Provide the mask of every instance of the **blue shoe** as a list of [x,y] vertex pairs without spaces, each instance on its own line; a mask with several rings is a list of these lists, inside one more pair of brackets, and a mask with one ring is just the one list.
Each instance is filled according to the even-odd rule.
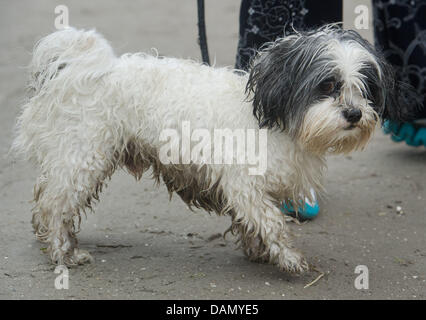
[[413,139],[413,144],[416,145],[422,145],[426,147],[426,127],[422,127],[418,129]]
[[[302,219],[303,220],[311,220],[315,218],[318,214],[319,212],[319,206],[315,193],[313,189],[311,189],[311,195],[313,200],[313,204],[306,198],[305,197],[305,202],[303,205],[302,201],[299,201],[298,211],[297,213],[297,217]],[[285,214],[292,216],[296,216],[296,211],[293,206],[291,202],[287,205],[284,202],[282,208],[281,206],[281,211]]]
[[386,120],[383,126],[383,130],[385,134],[391,134],[391,138],[394,142],[398,142],[405,141],[407,145],[417,147],[422,145],[426,147],[426,127],[422,125],[415,122],[409,123],[400,123],[393,121]]

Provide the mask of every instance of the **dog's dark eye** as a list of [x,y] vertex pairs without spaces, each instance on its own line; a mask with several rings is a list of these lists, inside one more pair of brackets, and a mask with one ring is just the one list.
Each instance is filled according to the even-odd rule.
[[320,87],[321,93],[326,94],[330,94],[334,92],[336,85],[335,81],[333,80],[326,80],[322,82],[319,87]]

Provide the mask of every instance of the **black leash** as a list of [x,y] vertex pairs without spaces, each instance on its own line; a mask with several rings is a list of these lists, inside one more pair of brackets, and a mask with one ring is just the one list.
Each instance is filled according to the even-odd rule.
[[210,62],[208,50],[207,39],[206,32],[205,19],[204,0],[197,0],[198,14],[198,28],[199,36],[198,41],[200,46],[202,58],[203,63],[210,65]]

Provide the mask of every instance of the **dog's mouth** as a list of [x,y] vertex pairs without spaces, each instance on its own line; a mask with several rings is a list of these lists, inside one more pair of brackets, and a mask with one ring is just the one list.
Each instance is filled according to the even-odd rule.
[[350,125],[344,128],[344,130],[347,130],[345,131],[350,130],[351,130],[357,127],[357,125],[355,124],[350,124]]

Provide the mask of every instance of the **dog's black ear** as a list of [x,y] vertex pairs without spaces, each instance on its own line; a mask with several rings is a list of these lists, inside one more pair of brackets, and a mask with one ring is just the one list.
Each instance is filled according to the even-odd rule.
[[393,66],[388,63],[381,51],[376,49],[368,41],[364,39],[355,31],[351,30],[342,33],[342,39],[346,39],[356,41],[366,49],[374,58],[375,62],[364,63],[364,68],[359,72],[364,76],[364,80],[367,85],[367,94],[370,101],[372,101],[374,107],[383,120],[394,120],[400,122],[410,121],[415,119],[423,107],[421,97],[411,85],[397,78],[397,75]]
[[258,119],[260,128],[266,127],[269,128],[278,127],[284,130],[286,120],[284,111],[289,104],[291,84],[290,78],[291,72],[289,69],[289,53],[293,41],[281,41],[281,43],[277,42],[269,45],[260,52],[257,55],[251,63],[251,67],[248,81],[246,87],[246,92],[249,96],[252,94],[251,100],[253,104],[253,114]]
[[267,44],[258,54],[253,61],[246,87],[246,93],[253,103],[253,114],[258,119],[260,127],[277,128],[283,130],[287,129],[289,133],[296,128],[298,119],[301,120],[303,111],[309,97],[306,93],[312,91],[311,84],[305,75],[309,72],[310,67],[306,65],[312,47],[305,44],[307,37],[293,35],[278,40],[272,43]]
[[376,52],[375,53],[378,66],[370,65],[360,72],[366,77],[368,97],[372,102],[376,110],[383,120],[392,120],[402,122],[415,120],[422,108],[422,100],[414,88],[408,83],[398,80],[394,68],[382,57],[380,53]]
[[309,106],[317,97],[316,89],[319,83],[332,75],[332,66],[327,63],[329,59],[325,53],[327,49],[327,44],[322,37],[311,37],[305,34],[294,34],[275,41],[266,45],[258,54],[252,62],[245,93],[253,104],[253,115],[258,119],[260,127],[285,129],[289,135],[295,135],[303,120],[303,117]]
[[409,83],[398,80],[395,71],[390,65],[386,64],[383,68],[383,88],[384,92],[383,96],[385,97],[383,113],[382,116],[383,120],[392,120],[400,122],[403,122],[415,120],[423,107],[421,97]]

